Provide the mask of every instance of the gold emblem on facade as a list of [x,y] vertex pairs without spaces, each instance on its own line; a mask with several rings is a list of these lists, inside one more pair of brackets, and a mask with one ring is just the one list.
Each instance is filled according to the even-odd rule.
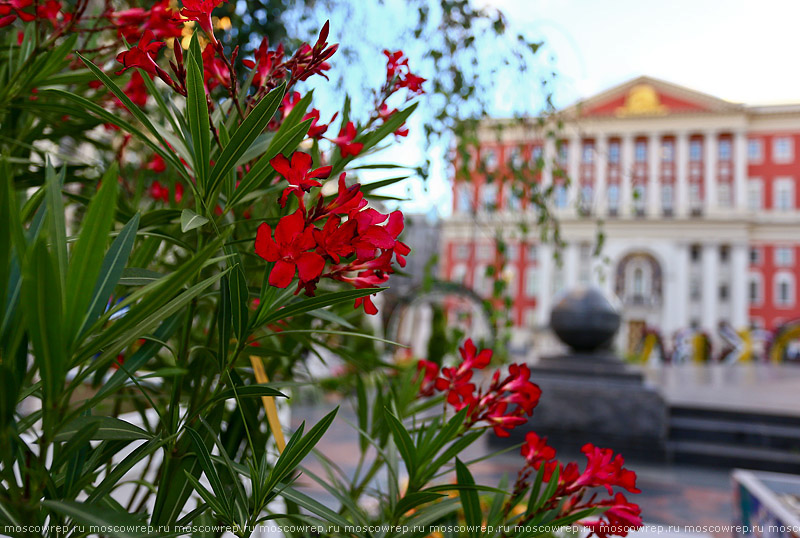
[[620,117],[628,116],[651,115],[665,115],[668,111],[667,107],[661,103],[658,95],[655,89],[649,84],[640,84],[632,87],[629,91],[625,101],[625,105],[616,109],[616,115]]

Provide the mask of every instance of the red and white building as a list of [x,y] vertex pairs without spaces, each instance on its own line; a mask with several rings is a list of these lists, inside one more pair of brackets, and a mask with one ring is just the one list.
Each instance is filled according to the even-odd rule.
[[[508,265],[505,270],[515,300],[511,315],[523,334],[547,325],[551,309],[560,292],[586,283],[602,287],[621,301],[624,318],[623,339],[646,326],[657,328],[666,336],[687,327],[715,334],[723,321],[738,329],[751,326],[773,329],[800,316],[800,104],[753,106],[734,103],[648,77],[637,78],[574,105],[560,114],[564,124],[555,137],[543,134],[552,127],[525,126],[514,122],[490,122],[481,127],[479,147],[471,164],[469,181],[455,177],[453,211],[442,226],[442,277],[462,283],[486,297],[492,284],[483,276],[487,265],[495,263],[494,236],[499,231],[509,244]],[[555,191],[551,199],[566,244],[560,265],[553,260],[553,246],[540,242],[535,212],[507,180],[521,161],[543,158],[546,166],[533,182]],[[601,256],[593,256],[599,226],[605,237]],[[476,162],[491,171],[494,181],[486,182]],[[567,184],[559,168],[571,179]]]

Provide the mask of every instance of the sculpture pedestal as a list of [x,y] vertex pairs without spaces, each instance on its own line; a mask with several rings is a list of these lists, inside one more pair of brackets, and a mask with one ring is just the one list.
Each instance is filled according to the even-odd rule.
[[548,358],[531,367],[531,378],[542,390],[541,399],[527,425],[513,430],[511,439],[515,442],[522,442],[526,433],[532,431],[548,437],[548,442],[557,449],[569,453],[578,453],[583,445],[589,442],[599,447],[610,448],[632,459],[662,460],[666,458],[666,438],[668,426],[668,413],[666,404],[660,394],[644,380],[642,374],[629,368],[610,353],[611,352],[576,353]]

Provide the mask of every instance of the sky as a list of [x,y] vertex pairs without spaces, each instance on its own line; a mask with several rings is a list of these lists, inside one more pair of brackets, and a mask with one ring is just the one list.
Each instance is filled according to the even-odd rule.
[[[653,76],[728,100],[750,104],[800,102],[800,0],[671,0],[666,2],[628,0],[478,0],[479,4],[497,8],[505,13],[513,31],[522,32],[530,38],[544,41],[543,54],[556,71],[555,102],[561,108],[640,75]],[[435,165],[425,188],[421,182],[412,184],[406,194],[412,198],[402,206],[406,212],[445,216],[450,213],[451,197],[441,148],[432,148]],[[381,155],[406,161],[419,151],[419,141],[412,139]],[[502,94],[498,93],[494,115],[502,117],[507,115]]]

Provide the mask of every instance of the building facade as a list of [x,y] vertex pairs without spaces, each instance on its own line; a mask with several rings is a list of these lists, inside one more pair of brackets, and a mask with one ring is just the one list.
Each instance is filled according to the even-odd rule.
[[[457,281],[485,296],[490,291],[484,269],[496,261],[494,234],[501,233],[508,245],[505,272],[514,300],[512,319],[523,330],[546,327],[553,303],[562,291],[586,284],[599,286],[621,302],[624,319],[621,343],[630,345],[646,326],[667,336],[683,329],[704,330],[714,339],[723,325],[735,328],[758,327],[773,330],[800,315],[800,105],[751,106],[733,103],[649,77],[640,77],[583,101],[559,114],[564,122],[553,137],[552,126],[528,127],[509,122],[501,130],[492,125],[482,126],[479,146],[471,157],[469,178],[454,177],[453,214],[442,223],[442,277]],[[536,212],[510,179],[518,164],[525,161],[545,163],[532,181],[540,188],[552,188],[551,204],[565,242],[560,263],[553,259],[553,245],[538,240]],[[600,256],[594,254],[599,228],[604,238]]]

